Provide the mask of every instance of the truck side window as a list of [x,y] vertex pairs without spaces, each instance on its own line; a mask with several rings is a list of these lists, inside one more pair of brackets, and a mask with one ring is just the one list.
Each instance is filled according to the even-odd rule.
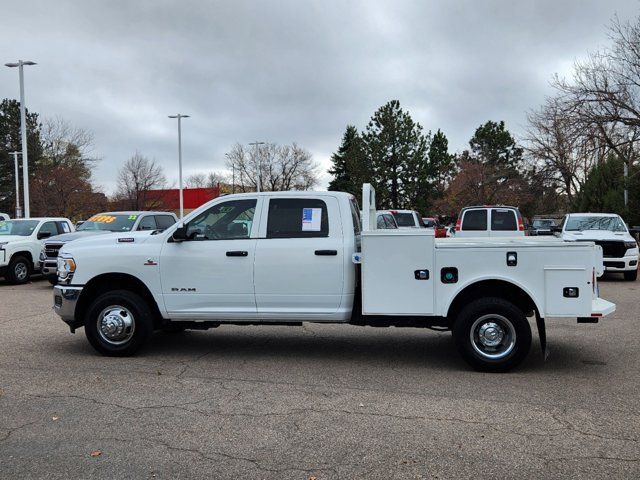
[[471,231],[486,231],[487,227],[487,210],[483,209],[479,209],[475,210],[468,210],[464,212],[463,220],[461,229]]
[[246,200],[236,200],[223,202],[213,206],[199,215],[187,224],[187,237],[192,239],[211,240],[246,239],[250,237],[257,200],[253,199]]
[[491,214],[491,230],[496,231],[517,231],[518,229],[515,213],[514,211],[507,209],[492,209]]
[[38,237],[39,236],[44,233],[47,234],[48,232],[49,236],[54,236],[59,234],[56,222],[52,221],[51,221],[43,223],[38,233]]
[[173,225],[175,222],[175,218],[169,215],[156,215],[155,217],[158,230],[159,229],[164,230],[169,227]]
[[144,217],[143,217],[140,222],[138,226],[137,230],[141,231],[156,230],[156,223],[155,219],[153,215],[148,215]]
[[267,226],[267,238],[302,238],[327,237],[329,233],[328,222],[328,213],[326,203],[318,199],[304,199],[274,198],[269,201],[269,210]]

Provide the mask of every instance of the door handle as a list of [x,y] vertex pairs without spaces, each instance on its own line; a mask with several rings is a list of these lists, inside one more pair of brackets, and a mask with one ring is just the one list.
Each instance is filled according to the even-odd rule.
[[248,252],[246,251],[227,251],[226,254],[227,257],[246,257],[248,256]]
[[315,250],[315,255],[320,256],[336,256],[338,252],[336,251],[338,250]]

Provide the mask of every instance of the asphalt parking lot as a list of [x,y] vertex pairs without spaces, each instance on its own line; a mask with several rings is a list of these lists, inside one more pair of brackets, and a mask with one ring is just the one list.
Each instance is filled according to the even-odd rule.
[[640,478],[640,345],[638,297],[640,283],[629,283],[613,278],[600,282],[602,296],[617,303],[618,311],[598,325],[578,325],[569,320],[548,320],[548,336],[551,352],[547,361],[542,361],[537,340],[525,365],[508,374],[484,374],[470,371],[456,354],[449,334],[426,330],[317,325],[298,327],[223,327],[210,331],[155,335],[143,353],[135,358],[117,359],[97,356],[88,344],[81,329],[74,336],[51,310],[51,286],[41,279],[20,287],[0,283],[0,478],[158,478],[300,479],[539,478]]

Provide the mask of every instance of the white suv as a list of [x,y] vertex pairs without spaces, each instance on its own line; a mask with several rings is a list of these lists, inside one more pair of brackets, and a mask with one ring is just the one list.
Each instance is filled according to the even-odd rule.
[[563,239],[569,241],[592,241],[603,248],[604,265],[605,271],[623,273],[625,280],[632,281],[637,280],[639,253],[637,242],[630,234],[627,227],[621,217],[617,214],[597,213],[572,213],[565,216],[559,228]]
[[4,276],[10,283],[19,284],[28,282],[32,273],[40,270],[40,263],[39,258],[44,240],[52,236],[75,231],[70,219],[62,218],[47,217],[43,218],[17,219],[0,221],[0,276]]
[[474,206],[463,208],[458,217],[455,228],[455,237],[502,237],[525,236],[525,229],[522,215],[516,207],[504,206]]

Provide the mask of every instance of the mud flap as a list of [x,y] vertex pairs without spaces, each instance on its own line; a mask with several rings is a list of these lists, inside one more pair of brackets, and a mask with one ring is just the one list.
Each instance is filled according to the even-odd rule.
[[536,310],[535,315],[536,319],[536,323],[539,335],[540,343],[543,356],[543,359],[546,361],[548,357],[548,352],[546,338],[546,330],[544,318],[541,318],[538,312]]

